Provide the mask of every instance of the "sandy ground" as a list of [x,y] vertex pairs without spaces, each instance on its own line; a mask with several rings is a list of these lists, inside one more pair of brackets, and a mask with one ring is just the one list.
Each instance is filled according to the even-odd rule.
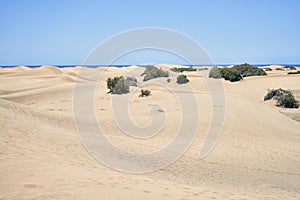
[[[152,95],[145,98],[138,97],[140,88],[131,87],[128,95],[115,95],[107,94],[105,79],[116,75],[133,75],[137,77],[141,88],[143,69],[134,66],[125,68],[103,68],[89,69],[77,76],[81,67],[59,69],[53,66],[45,66],[33,69],[22,66],[0,69],[0,199],[181,199],[300,199],[300,124],[297,120],[300,109],[284,109],[275,107],[273,102],[264,102],[263,97],[269,88],[278,88],[291,89],[300,101],[300,75],[287,75],[287,70],[274,70],[282,66],[271,66],[272,70],[264,77],[251,77],[237,83],[223,82],[226,98],[226,115],[221,137],[212,152],[205,159],[199,159],[198,154],[206,132],[210,124],[212,105],[207,87],[201,76],[196,72],[184,73],[190,78],[190,84],[194,89],[201,114],[197,136],[193,143],[183,156],[170,166],[154,172],[141,174],[132,174],[116,171],[105,166],[93,158],[83,146],[75,129],[73,118],[73,92],[75,81],[81,87],[96,80],[98,85],[95,95],[95,107],[97,119],[106,135],[114,144],[125,150],[138,153],[145,153],[154,151],[168,144],[175,136],[180,123],[180,107],[174,95],[161,85],[166,83],[166,78],[157,79],[157,84],[149,84],[143,87],[152,91]],[[149,105],[161,105],[166,116],[165,126],[157,136],[144,140],[129,137],[120,130],[114,120],[112,109],[112,98],[117,98],[120,102],[129,98],[128,108],[131,116],[137,126],[143,127],[152,122],[149,116]],[[177,74],[171,73],[171,81],[168,86],[174,89],[174,93],[184,93],[184,89],[175,83]],[[91,78],[97,70],[102,70],[103,75],[100,80]],[[158,66],[167,69],[173,65]]]

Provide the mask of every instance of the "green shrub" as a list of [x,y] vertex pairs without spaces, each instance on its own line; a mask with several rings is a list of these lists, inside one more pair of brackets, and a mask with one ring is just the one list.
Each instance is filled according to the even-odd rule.
[[116,84],[114,89],[112,93],[115,94],[124,94],[129,92],[129,86],[125,79],[123,78],[124,77],[120,78]]
[[276,105],[281,107],[290,108],[299,108],[299,102],[295,100],[294,96],[290,93],[285,95],[284,95],[277,98],[277,103]]
[[267,75],[265,71],[262,69],[251,65],[247,63],[239,65],[234,65],[231,69],[239,71],[237,72],[243,77],[252,76],[256,76]]
[[279,88],[280,89],[276,89],[268,90],[268,93],[265,95],[264,100],[264,101],[272,99],[274,97],[279,97],[284,95],[285,94],[291,93],[290,91]]
[[252,76],[256,76],[267,75],[265,71],[263,69],[256,67],[253,66],[249,64],[245,63],[246,64],[236,65],[232,66],[234,67],[227,67],[221,68],[213,67],[210,72],[209,75],[210,78],[223,78],[232,82],[238,81],[243,79],[243,77]]
[[169,78],[168,77],[167,82],[170,83],[171,79]]
[[275,70],[282,71],[284,69],[282,68],[275,68]]
[[177,83],[180,84],[184,84],[189,82],[189,81],[186,76],[187,75],[179,75],[177,78]]
[[111,78],[109,77],[106,82],[107,82],[107,88],[110,90],[109,93],[112,93],[114,89],[116,84],[118,81],[118,80],[122,78],[122,76],[116,76],[118,77]]
[[282,67],[290,70],[296,70],[297,68],[293,66],[286,66]]
[[262,68],[266,71],[272,71],[272,69],[268,67]]
[[151,65],[147,65],[145,71],[140,75],[144,76],[144,77],[143,81],[147,81],[155,78],[162,77],[168,77],[169,75],[167,71],[163,71],[162,69],[159,69]]
[[228,80],[232,82],[235,82],[240,80],[243,79],[239,71],[235,69],[229,68],[221,68],[220,71],[222,77],[226,80]]
[[124,94],[129,92],[129,86],[127,82],[126,81],[123,76],[116,76],[118,77],[110,78],[110,76],[107,80],[107,88],[110,90],[109,93],[118,94]]
[[184,71],[196,71],[196,69],[192,67],[179,67],[181,68],[173,67],[175,68],[171,68],[170,70],[176,72],[181,72],[182,73]]
[[152,93],[151,92],[150,90],[143,90],[142,88],[141,93],[139,96],[141,97],[148,96]]
[[129,86],[133,86],[137,87],[137,79],[135,77],[131,76],[130,77],[126,77],[126,82],[127,82]]
[[207,67],[201,68],[203,67],[199,68],[198,67],[198,71],[204,71],[209,69]]
[[209,74],[209,78],[219,79],[222,78],[220,71],[218,67],[214,67],[210,70]]
[[300,74],[300,71],[295,71],[297,72],[288,72],[288,74]]
[[280,89],[275,89],[269,90],[267,94],[265,95],[264,100],[269,100],[273,98],[277,101],[276,104],[276,106],[288,108],[299,108],[299,102],[295,100],[295,98],[290,90],[286,90],[279,88]]

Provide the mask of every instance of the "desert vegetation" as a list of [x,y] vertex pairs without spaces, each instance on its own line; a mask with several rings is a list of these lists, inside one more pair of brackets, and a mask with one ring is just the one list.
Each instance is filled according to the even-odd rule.
[[150,90],[143,90],[142,88],[141,93],[139,96],[140,97],[148,96],[152,93],[151,92]]
[[258,76],[267,75],[265,71],[263,69],[256,67],[246,63],[244,64],[239,65],[235,65],[232,67],[225,67],[223,68],[213,67],[210,72],[209,75],[210,78],[214,78],[218,79],[219,78],[223,78],[232,82],[235,82],[243,79],[243,77],[254,76]]
[[[125,94],[129,92],[129,79],[131,80],[132,78],[127,79],[129,78],[127,76],[126,80],[123,76],[118,76],[111,78],[109,77],[106,82],[107,82],[107,88],[109,89],[109,93],[116,94]],[[134,80],[132,80],[131,84],[133,84]],[[135,80],[135,85],[136,83],[136,78]]]
[[241,76],[241,72],[236,69],[232,68],[221,68],[220,72],[223,79],[224,78],[225,80],[229,80],[231,82],[235,82],[243,79],[242,74]]
[[290,70],[296,70],[297,68],[293,66],[286,66],[282,67]]
[[179,67],[173,67],[175,68],[171,68],[170,70],[176,72],[180,72],[181,73],[185,71],[196,71],[196,69],[192,67],[181,67],[177,68]]
[[137,87],[137,79],[135,77],[131,76],[127,77],[126,76],[126,81],[130,87],[131,86]]
[[297,72],[288,72],[288,74],[300,74],[300,71],[295,71]]
[[209,69],[206,67],[203,68],[203,67],[196,69],[199,71],[204,71]]
[[264,100],[264,101],[274,99],[276,100],[276,106],[288,108],[299,108],[299,102],[297,101],[296,100],[294,96],[290,90],[285,90],[281,88],[277,89],[275,89],[269,90],[267,94],[265,95]]
[[189,82],[189,80],[188,80],[186,75],[179,75],[177,78],[177,83],[180,84],[184,84]]
[[262,68],[266,71],[271,71],[273,70],[269,67]]
[[149,65],[145,67],[145,71],[140,75],[145,77],[144,78],[143,81],[147,81],[155,78],[162,77],[169,77],[169,73],[168,72],[158,68],[151,65]]
[[221,70],[217,67],[213,67],[210,71],[209,74],[209,78],[220,79],[222,78],[220,71]]

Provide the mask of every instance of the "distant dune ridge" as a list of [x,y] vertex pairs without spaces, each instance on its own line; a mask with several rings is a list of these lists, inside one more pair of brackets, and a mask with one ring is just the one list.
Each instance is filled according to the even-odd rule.
[[[165,77],[156,80],[160,84],[149,84],[142,88],[151,90],[151,96],[143,98],[139,97],[143,77],[141,75],[143,68],[136,66],[125,67],[93,68],[78,76],[78,72],[83,66],[60,68],[53,66],[43,66],[36,68],[17,66],[13,68],[0,68],[0,199],[161,199],[300,199],[300,109],[287,109],[276,107],[272,101],[265,102],[263,99],[268,89],[279,88],[290,89],[298,100],[300,100],[300,74],[287,75],[287,71],[295,71],[280,65],[264,66],[272,69],[267,76],[247,77],[241,81],[233,83],[222,80],[226,97],[226,115],[221,137],[212,152],[205,159],[199,160],[198,153],[210,124],[212,103],[204,78],[197,72],[183,72],[188,78],[197,98],[201,117],[197,135],[194,142],[185,154],[173,164],[156,172],[137,175],[118,172],[99,163],[82,146],[73,121],[73,90],[76,80],[81,88],[95,80],[87,78],[97,70],[102,70],[103,74],[99,81],[95,96],[95,112],[98,121],[106,135],[113,143],[125,150],[138,153],[152,152],[165,146],[173,139],[180,124],[180,108],[175,96],[162,86],[164,84],[174,86],[179,94],[183,86],[176,85],[176,77],[180,74],[169,70],[173,67],[181,67],[180,65],[160,64],[156,67],[169,71],[170,84]],[[129,137],[120,130],[114,120],[112,109],[112,98],[124,98],[130,96],[128,105],[131,117],[138,126],[143,127],[150,123],[149,105],[162,105],[166,120],[165,126],[157,136],[146,140],[141,140]],[[130,87],[130,94],[114,96],[107,93],[106,78],[120,75],[137,77],[138,87]]]

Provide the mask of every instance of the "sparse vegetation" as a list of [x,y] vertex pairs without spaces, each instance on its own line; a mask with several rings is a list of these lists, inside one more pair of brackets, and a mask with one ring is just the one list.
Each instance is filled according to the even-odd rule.
[[213,67],[210,71],[209,74],[209,78],[220,79],[222,78],[220,71],[221,70],[217,67]]
[[124,94],[129,92],[129,86],[127,82],[124,78],[123,76],[116,76],[118,77],[111,78],[109,77],[106,82],[107,82],[107,88],[110,90],[109,93],[118,94]]
[[177,83],[180,84],[184,84],[189,82],[189,80],[188,80],[186,75],[179,75],[177,78]]
[[295,100],[295,98],[291,91],[287,90],[286,90],[279,88],[280,89],[275,89],[269,90],[267,94],[265,95],[264,100],[264,101],[274,99],[276,100],[276,106],[288,108],[299,108],[299,102]]
[[295,71],[297,72],[288,72],[288,74],[300,74],[300,71]]
[[232,82],[235,82],[240,80],[243,79],[240,72],[238,70],[231,68],[223,68],[220,70],[221,76],[221,77]]
[[284,70],[282,69],[284,68],[275,68],[275,70],[280,71]]
[[237,70],[239,72],[242,77],[254,76],[258,76],[267,75],[265,71],[262,69],[251,65],[247,63],[239,65],[235,65],[230,69]]
[[192,67],[178,67],[180,68],[175,67],[170,69],[171,71],[178,72],[182,73],[184,71],[196,71],[196,69]]
[[129,86],[133,86],[137,87],[137,79],[135,77],[131,76],[127,77],[126,78],[126,82],[127,82]]
[[223,78],[232,82],[238,81],[243,79],[244,78],[242,77],[267,75],[265,71],[263,69],[256,67],[253,66],[249,64],[245,63],[246,64],[236,65],[232,66],[234,67],[225,67],[223,68],[213,67],[210,72],[209,75],[210,78]]
[[266,71],[272,71],[272,69],[268,67],[262,68]]
[[206,67],[205,68],[202,67],[197,69],[199,71],[204,71],[209,69]]
[[147,65],[145,71],[140,75],[145,77],[144,78],[143,81],[147,81],[155,78],[162,77],[167,77],[169,76],[168,72],[161,69],[159,69],[151,65]]
[[286,66],[282,67],[290,70],[296,70],[297,68],[293,66]]
[[151,92],[150,90],[143,90],[142,88],[141,93],[139,96],[140,97],[148,96],[152,93]]

